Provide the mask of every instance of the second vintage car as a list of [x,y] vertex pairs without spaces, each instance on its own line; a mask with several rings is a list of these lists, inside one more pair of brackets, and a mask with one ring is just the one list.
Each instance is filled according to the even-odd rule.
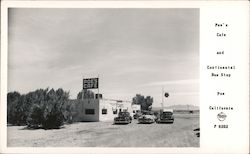
[[138,122],[140,123],[147,124],[154,123],[155,121],[155,116],[151,114],[145,114],[143,115],[138,118]]

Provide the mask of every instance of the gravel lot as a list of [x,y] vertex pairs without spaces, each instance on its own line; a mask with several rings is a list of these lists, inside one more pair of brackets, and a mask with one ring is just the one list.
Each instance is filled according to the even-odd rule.
[[174,124],[138,124],[138,120],[133,120],[132,124],[124,125],[113,125],[113,122],[82,122],[66,125],[61,129],[47,130],[40,129],[34,130],[29,130],[23,126],[8,126],[7,131],[8,138],[7,142],[8,146],[13,147],[199,147],[199,138],[194,134],[198,133],[193,130],[199,127],[199,115],[189,115],[181,114],[179,115],[175,115],[175,120]]

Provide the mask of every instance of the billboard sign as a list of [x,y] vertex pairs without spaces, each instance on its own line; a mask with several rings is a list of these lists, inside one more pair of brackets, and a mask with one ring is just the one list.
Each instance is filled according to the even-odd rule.
[[97,78],[85,78],[87,79],[83,79],[83,89],[98,89],[99,83],[99,79]]

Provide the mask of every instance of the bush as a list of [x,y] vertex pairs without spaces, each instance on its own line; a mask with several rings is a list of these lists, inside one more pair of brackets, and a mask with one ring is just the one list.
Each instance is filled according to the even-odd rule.
[[61,111],[57,108],[53,108],[50,113],[45,116],[42,124],[45,129],[57,129],[61,127],[59,126],[62,126],[64,121],[64,117]]
[[27,126],[30,128],[37,128],[41,127],[41,125],[43,122],[44,121],[43,116],[43,111],[41,107],[39,105],[35,104],[32,108],[29,116],[27,119]]
[[29,116],[27,119],[27,126],[30,128],[36,128],[53,129],[57,129],[61,127],[59,126],[62,126],[64,122],[64,117],[61,110],[55,105],[54,107],[50,109],[50,107],[47,103],[45,104],[39,104],[44,106],[35,105],[33,106]]
[[25,95],[22,95],[18,92],[9,92],[7,95],[7,123],[15,125],[25,125],[26,120],[27,116],[27,112],[25,104],[25,99],[26,101]]
[[68,102],[69,94],[70,93],[66,92],[62,89],[61,88],[55,91],[54,89],[48,90],[48,88],[44,90],[40,89],[30,93],[23,95],[21,95],[17,92],[12,92],[8,93],[8,99],[7,97],[8,105],[7,104],[8,112],[8,123],[10,123],[14,125],[20,125],[25,124],[30,128],[38,128],[42,127],[46,129],[60,128],[63,124],[65,120],[63,114],[63,105]]

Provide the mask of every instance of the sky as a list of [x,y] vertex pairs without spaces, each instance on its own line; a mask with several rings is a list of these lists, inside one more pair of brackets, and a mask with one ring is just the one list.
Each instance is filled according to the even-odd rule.
[[65,9],[59,8],[55,9],[41,8],[9,8],[8,35],[8,92],[13,91],[17,91],[23,94],[41,88],[62,88],[70,93],[70,98],[75,99],[78,93],[82,88],[82,78],[99,77],[99,92],[102,93],[104,98],[126,100],[131,100],[137,94],[141,94],[145,96],[151,95],[154,100],[153,106],[160,106],[162,101],[162,89],[170,95],[168,98],[164,98],[164,104],[169,105],[183,104],[199,105],[199,9],[193,9],[112,9],[89,8],[81,9]]

